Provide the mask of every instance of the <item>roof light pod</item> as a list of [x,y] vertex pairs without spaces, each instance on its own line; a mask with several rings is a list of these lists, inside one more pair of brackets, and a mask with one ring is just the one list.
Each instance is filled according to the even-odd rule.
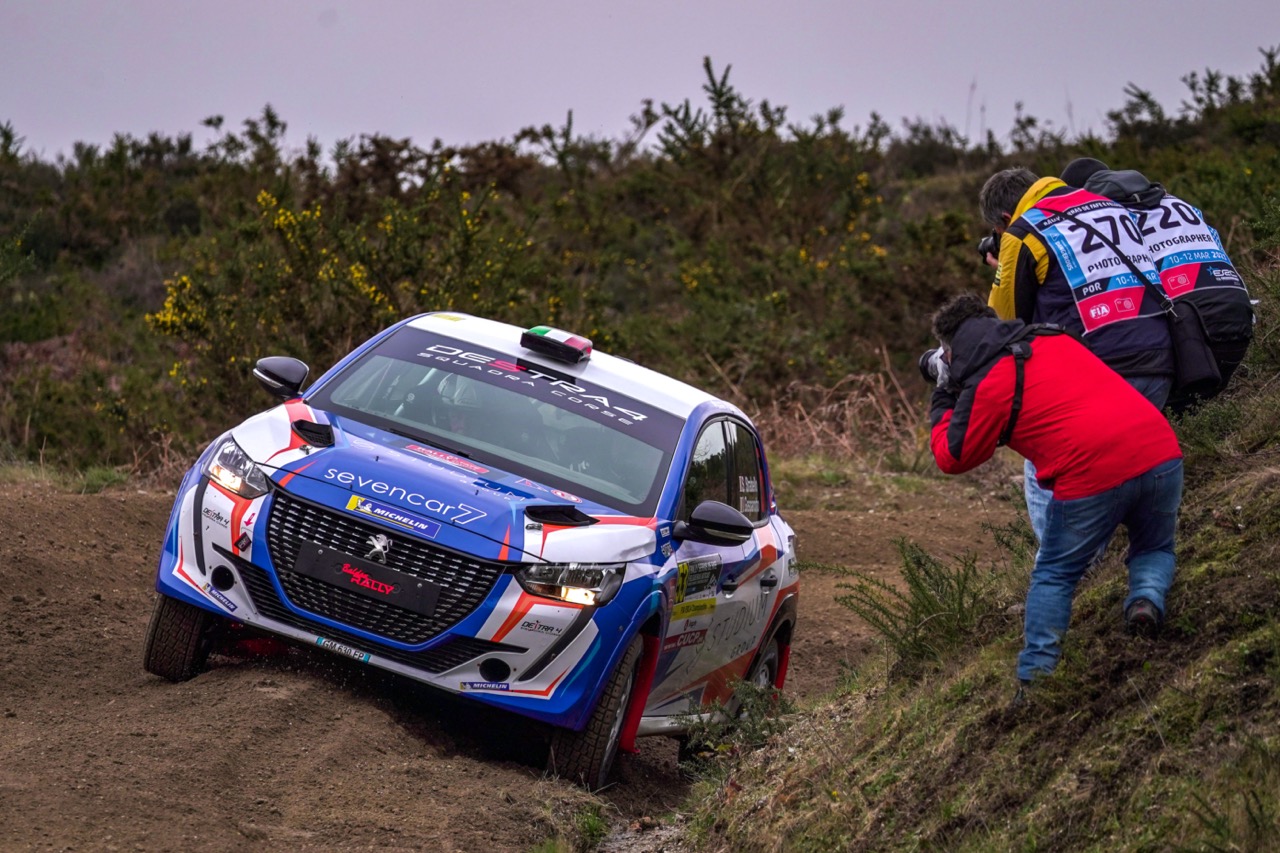
[[547,326],[535,326],[522,333],[520,343],[522,347],[538,353],[554,360],[569,364],[576,364],[591,358],[592,340]]

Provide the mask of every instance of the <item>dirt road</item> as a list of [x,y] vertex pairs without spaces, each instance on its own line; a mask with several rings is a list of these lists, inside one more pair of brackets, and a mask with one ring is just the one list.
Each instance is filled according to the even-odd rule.
[[[189,682],[172,685],[142,671],[140,654],[152,604],[155,566],[172,495],[132,491],[70,496],[39,484],[0,485],[0,849],[47,850],[411,849],[420,850],[527,850],[550,835],[555,825],[593,801],[585,792],[542,775],[535,735],[505,716],[483,714],[406,682],[320,652],[292,649],[266,656],[215,656],[210,670]],[[981,521],[1005,522],[1013,510],[981,490],[935,487],[929,481],[917,491],[851,503],[842,511],[811,510],[786,514],[798,533],[801,558],[893,578],[897,567],[893,538],[908,535],[938,554],[989,547]],[[788,689],[801,703],[835,688],[844,667],[875,651],[872,639],[849,611],[835,603],[837,577],[814,571],[804,577]],[[673,741],[642,740],[640,755],[623,759],[619,785],[600,794],[618,825],[678,808],[688,789],[676,769]]]

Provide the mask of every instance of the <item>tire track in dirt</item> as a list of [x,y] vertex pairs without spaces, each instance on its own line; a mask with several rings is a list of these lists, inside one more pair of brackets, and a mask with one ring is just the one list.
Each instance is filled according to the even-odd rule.
[[[141,652],[152,605],[154,571],[172,494],[136,492],[70,496],[40,484],[0,485],[0,815],[0,847],[29,849],[156,849],[223,850],[246,845],[303,850],[356,848],[525,851],[596,799],[564,782],[542,778],[537,733],[509,716],[485,712],[406,681],[321,653],[296,648],[268,657],[214,656],[211,670],[183,684],[170,684],[142,672]],[[791,512],[802,560],[840,564],[884,578],[896,577],[895,536],[911,536],[935,552],[954,553],[987,546],[980,521],[1004,522],[1012,513],[1007,503],[931,488],[859,510]],[[841,578],[813,571],[805,575],[788,689],[800,701],[834,690],[844,669],[876,648],[865,626],[834,600]],[[677,809],[688,791],[676,768],[674,741],[642,740],[640,754],[623,760],[618,784],[601,794],[609,817],[622,824]]]

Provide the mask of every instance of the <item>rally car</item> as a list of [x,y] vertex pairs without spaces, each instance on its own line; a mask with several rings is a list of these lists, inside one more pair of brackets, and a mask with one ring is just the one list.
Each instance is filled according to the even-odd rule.
[[186,475],[175,499],[159,561],[156,602],[145,643],[144,668],[174,682],[198,675],[222,632],[231,626],[313,646],[550,725],[549,769],[595,789],[605,784],[617,751],[634,752],[637,735],[681,735],[698,715],[733,712],[737,684],[783,687],[797,606],[794,532],[778,514],[763,446],[750,420],[733,405],[627,360],[598,352],[583,338],[544,326],[526,329],[458,313],[431,313],[398,322],[356,349],[304,391],[308,366],[283,355],[260,359],[253,374],[281,402],[214,439]]

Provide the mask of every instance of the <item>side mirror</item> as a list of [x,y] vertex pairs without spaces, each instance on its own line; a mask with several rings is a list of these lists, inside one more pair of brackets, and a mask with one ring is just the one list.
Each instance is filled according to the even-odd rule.
[[688,522],[679,521],[674,524],[672,536],[677,539],[687,539],[708,544],[725,545],[741,544],[749,540],[755,531],[753,525],[740,511],[718,501],[706,500],[695,507]]
[[295,358],[280,356],[263,357],[257,361],[253,371],[254,376],[268,393],[281,400],[291,399],[299,395],[309,373],[309,367],[303,362]]

